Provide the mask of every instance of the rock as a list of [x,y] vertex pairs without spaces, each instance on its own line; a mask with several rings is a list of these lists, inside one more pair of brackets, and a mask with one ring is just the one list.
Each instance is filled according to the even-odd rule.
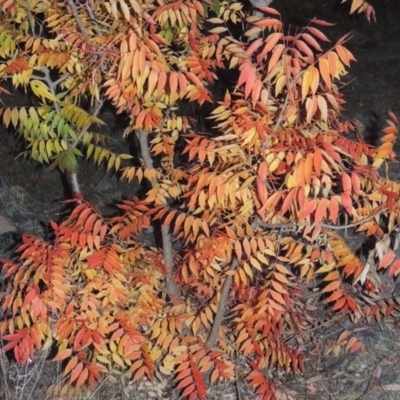
[[4,216],[0,215],[0,235],[4,233],[11,232],[16,232],[17,230],[15,226],[10,219]]

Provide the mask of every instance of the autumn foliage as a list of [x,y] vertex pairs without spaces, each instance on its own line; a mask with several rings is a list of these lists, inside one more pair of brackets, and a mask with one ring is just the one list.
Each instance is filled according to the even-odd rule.
[[[349,314],[354,321],[389,316],[398,305],[392,300],[375,300],[381,289],[375,270],[385,270],[391,277],[400,274],[400,263],[389,243],[398,230],[400,184],[387,178],[384,167],[395,158],[393,150],[399,123],[391,112],[379,146],[367,144],[353,122],[339,119],[343,101],[338,84],[355,57],[345,48],[346,36],[332,44],[326,35],[330,23],[315,19],[294,35],[287,34],[277,10],[262,7],[263,19],[245,15],[240,1],[142,0],[94,1],[0,0],[2,23],[0,29],[0,77],[36,97],[37,105],[1,109],[3,124],[16,129],[26,143],[25,156],[75,176],[82,156],[119,174],[120,178],[141,183],[146,190],[139,196],[118,204],[120,213],[107,219],[78,192],[68,202],[74,209],[66,220],[51,224],[55,239],[48,241],[27,234],[11,260],[2,260],[7,289],[0,295],[3,318],[0,322],[3,351],[12,351],[17,363],[27,363],[36,353],[51,348],[56,349],[55,361],[62,361],[68,385],[57,389],[65,396],[102,380],[107,374],[129,374],[129,378],[154,380],[161,374],[169,376],[182,397],[205,399],[210,384],[235,379],[238,363],[246,359],[247,381],[263,399],[274,398],[275,389],[270,372],[276,368],[293,373],[304,371],[304,354],[286,339],[304,335],[318,320],[305,296],[314,286],[320,293],[319,301],[335,313]],[[107,148],[107,135],[94,132],[91,126],[102,123],[98,114],[106,100],[127,120],[124,136],[137,135],[140,163],[130,154],[117,154]],[[212,132],[200,133],[192,117],[183,114],[178,106],[187,102],[212,104]],[[345,228],[375,238],[376,245],[365,264],[352,252],[342,235]],[[217,103],[212,91],[220,70],[226,69],[236,78]],[[162,230],[162,247],[150,248],[140,239],[143,230]],[[363,0],[353,0],[351,10],[373,16],[373,9]],[[351,351],[359,350],[361,343],[345,335],[336,343]],[[245,20],[248,30],[233,38],[230,27]],[[183,155],[177,162],[177,145],[185,140]]]

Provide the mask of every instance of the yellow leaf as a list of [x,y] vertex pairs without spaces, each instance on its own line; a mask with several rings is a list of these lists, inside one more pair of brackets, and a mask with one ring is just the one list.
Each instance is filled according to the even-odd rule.
[[[251,257],[250,262],[253,267],[261,272],[262,272],[262,268],[261,265],[257,259],[253,257]],[[258,257],[260,257],[261,253],[257,253]],[[265,262],[266,260],[264,256]]]
[[130,3],[133,10],[138,14],[140,14],[142,10],[141,9],[140,5],[135,1],[137,0],[129,0]]
[[49,90],[49,89],[45,83],[39,80],[35,79],[34,79],[30,81],[30,86],[34,94],[38,97],[42,99],[47,99],[51,101],[56,102],[58,103],[59,101],[56,96],[53,95]]
[[123,368],[125,367],[125,363],[123,361],[120,356],[114,353],[113,352],[112,357],[113,361],[118,365]]
[[105,357],[101,355],[97,355],[96,357],[98,361],[103,363],[106,364],[110,364],[110,361]]
[[215,28],[214,28],[208,31],[211,33],[215,34],[219,34],[227,31],[229,29],[225,27],[217,27]]
[[127,5],[124,0],[119,0],[121,8],[123,14],[125,19],[129,22],[131,17],[130,14],[129,7]]
[[14,108],[12,111],[11,118],[12,124],[13,122],[14,127],[17,127],[19,119],[19,112],[18,108]]
[[310,86],[309,85],[309,71],[307,70],[304,74],[302,78],[302,99],[303,101],[306,97],[309,91]]

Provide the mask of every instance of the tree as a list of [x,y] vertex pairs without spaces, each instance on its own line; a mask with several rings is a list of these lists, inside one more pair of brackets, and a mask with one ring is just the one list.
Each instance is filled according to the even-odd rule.
[[[0,36],[1,77],[28,91],[40,102],[39,106],[2,108],[2,119],[26,140],[25,156],[70,174],[75,198],[67,201],[74,206],[70,216],[59,224],[52,222],[55,239],[51,242],[25,234],[13,260],[2,260],[7,287],[1,298],[5,318],[0,322],[3,351],[12,351],[17,362],[26,363],[34,352],[53,346],[58,350],[53,361],[64,361],[69,385],[59,389],[63,395],[100,381],[104,373],[130,372],[132,380],[155,379],[157,372],[170,376],[183,397],[206,399],[208,383],[235,378],[236,354],[245,355],[249,372],[247,380],[264,399],[274,398],[274,385],[263,368],[304,371],[304,356],[299,349],[284,342],[288,335],[303,333],[317,321],[303,299],[312,281],[333,312],[351,315],[353,320],[389,315],[398,305],[391,300],[375,301],[380,288],[371,269],[386,269],[391,276],[398,275],[400,263],[385,242],[397,231],[399,184],[384,177],[380,167],[394,160],[393,146],[397,133],[398,119],[391,113],[380,147],[369,146],[355,131],[352,122],[339,120],[343,102],[337,83],[355,58],[345,46],[346,36],[332,46],[320,27],[330,25],[316,18],[294,36],[286,35],[279,13],[271,7],[259,7],[262,17],[245,15],[240,1],[144,1],[136,0],[65,2],[0,0],[3,19]],[[83,156],[120,174],[121,179],[140,181],[146,194],[120,203],[121,214],[108,219],[86,201],[77,181],[78,159]],[[137,135],[141,165],[133,164],[131,154],[116,154],[106,148],[106,136],[92,132],[91,125],[103,123],[97,115],[107,100],[128,121],[124,135]],[[337,232],[350,227],[375,238],[377,245],[364,266]],[[210,133],[198,133],[192,120],[181,112],[180,103],[212,103],[211,120],[216,124]],[[217,79],[217,69],[229,70],[236,78],[217,105],[211,91]],[[142,231],[159,225],[162,232],[162,250],[150,248],[136,239]],[[373,9],[364,0],[353,0],[351,10],[373,16]],[[229,28],[247,19],[248,29],[239,37],[234,37]],[[186,143],[181,163],[176,162],[177,143],[184,138]],[[348,351],[357,351],[362,343],[349,339]],[[184,244],[182,251],[174,251],[174,240]]]

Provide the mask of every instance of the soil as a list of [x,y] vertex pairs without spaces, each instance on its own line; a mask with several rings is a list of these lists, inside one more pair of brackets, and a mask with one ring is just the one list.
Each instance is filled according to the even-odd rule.
[[[305,374],[300,376],[273,374],[274,381],[280,390],[282,399],[361,399],[365,400],[400,399],[400,319],[396,315],[384,321],[367,323],[363,321],[354,326],[346,319],[324,324],[315,329],[313,342],[302,345],[307,354]],[[376,10],[377,23],[368,23],[363,15],[349,16],[346,7],[350,0],[340,7],[339,2],[325,0],[276,0],[271,4],[281,12],[283,20],[295,26],[301,26],[314,16],[338,24],[324,31],[334,42],[346,33],[353,31],[353,38],[347,45],[357,59],[345,79],[342,90],[346,103],[342,118],[358,120],[363,125],[366,139],[371,143],[378,143],[389,109],[400,118],[400,0],[384,0],[373,2]],[[49,171],[26,160],[13,158],[19,151],[18,141],[4,128],[0,133],[0,214],[11,219],[19,232],[30,232],[46,237],[48,220],[61,220],[63,211],[60,201],[65,199],[66,183],[57,173]],[[18,372],[20,377],[13,381],[14,367],[9,365],[6,359],[1,357],[0,369],[0,400],[25,398],[39,399],[52,398],[43,394],[50,383],[54,383],[61,378],[54,366],[43,359],[36,363],[36,372],[30,374]],[[106,213],[116,212],[112,205],[115,201],[132,196],[138,188],[122,182],[102,169],[86,163],[79,173],[83,191],[89,200],[95,203]],[[106,383],[86,398],[105,399],[177,398],[177,394],[168,387],[168,380],[155,385],[121,383],[117,384]],[[215,387],[210,390],[210,399],[255,399],[239,372],[236,382]],[[345,329],[364,343],[362,350],[349,354],[342,350],[335,356],[331,345]],[[5,250],[13,245],[9,237],[0,235],[0,257],[9,253]],[[396,163],[389,168],[390,179],[400,180],[400,167]],[[6,105],[22,105],[25,97],[17,95],[10,99],[3,100]],[[102,117],[108,124],[108,131],[114,132],[115,118],[107,112]],[[355,252],[362,243],[355,241]],[[400,153],[400,141],[395,148]],[[30,390],[20,391],[22,385]],[[26,376],[32,376],[28,382]]]

